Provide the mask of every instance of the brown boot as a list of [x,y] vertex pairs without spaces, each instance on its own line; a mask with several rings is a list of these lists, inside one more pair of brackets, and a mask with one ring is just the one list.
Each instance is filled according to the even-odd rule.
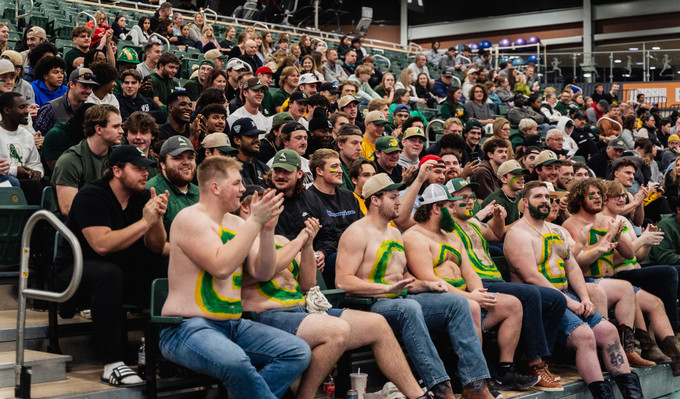
[[486,382],[484,382],[484,386],[482,391],[473,391],[469,390],[464,386],[461,395],[461,399],[495,399],[493,395],[490,392],[487,386]]
[[621,324],[618,328],[620,335],[620,340],[629,363],[631,367],[641,368],[654,366],[657,364],[655,362],[642,358],[635,350],[634,336],[633,329],[625,325]]
[[662,341],[661,345],[661,349],[664,353],[670,357],[672,361],[671,366],[673,376],[680,376],[680,351],[677,346],[678,340],[675,336],[669,335]]
[[658,364],[666,364],[672,362],[671,358],[665,355],[659,348],[656,343],[654,339],[652,339],[648,332],[640,329],[636,329],[634,334],[636,339],[640,342],[641,352],[642,358],[652,361]]

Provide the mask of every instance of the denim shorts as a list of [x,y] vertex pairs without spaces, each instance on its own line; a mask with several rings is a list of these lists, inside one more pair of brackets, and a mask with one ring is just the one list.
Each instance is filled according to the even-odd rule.
[[[573,330],[582,325],[586,324],[591,328],[595,327],[599,322],[603,320],[602,316],[597,312],[595,312],[590,316],[586,318],[577,315],[570,310],[566,309],[560,321],[558,328],[560,342],[565,345],[567,340]],[[562,291],[565,295],[574,300],[580,302],[580,299],[572,293],[568,291]]]
[[[304,318],[310,314],[305,307],[299,306],[295,306],[293,307],[289,307],[265,311],[258,314],[254,319],[256,321],[284,331],[289,333],[295,335]],[[326,313],[331,316],[336,317],[340,317],[345,309],[331,308]]]
[[[597,284],[604,278],[596,278],[588,277],[584,277],[586,283],[592,283]],[[637,294],[637,293],[641,288],[637,286],[633,285],[634,293]]]

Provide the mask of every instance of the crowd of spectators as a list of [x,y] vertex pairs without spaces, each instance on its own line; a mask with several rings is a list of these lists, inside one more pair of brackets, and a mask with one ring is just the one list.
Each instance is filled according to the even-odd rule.
[[[22,187],[30,203],[38,203],[43,186],[53,186],[60,213],[81,242],[86,269],[77,296],[59,309],[62,317],[71,317],[80,309],[91,309],[97,346],[104,364],[103,379],[116,386],[142,382],[125,363],[121,338],[123,303],[148,301],[151,279],[168,275],[171,292],[163,314],[187,317],[182,328],[165,330],[160,340],[163,353],[177,363],[217,377],[238,397],[279,397],[301,372],[300,397],[311,397],[344,350],[371,344],[382,371],[409,397],[453,397],[450,381],[427,333],[427,328],[447,331],[458,357],[464,398],[497,398],[496,389],[563,389],[545,361],[559,344],[575,348],[578,370],[596,399],[614,397],[600,370],[595,345],[601,346],[605,365],[626,398],[642,397],[639,381],[630,368],[670,362],[674,375],[680,375],[677,304],[680,239],[680,114],[664,115],[642,98],[633,104],[620,98],[617,83],[607,93],[599,82],[588,97],[578,86],[545,87],[531,63],[520,71],[508,63],[493,65],[487,52],[452,48],[440,53],[437,43],[399,73],[381,72],[360,37],[344,37],[336,47],[303,34],[295,44],[289,36],[249,28],[239,34],[230,26],[220,38],[200,11],[189,21],[167,2],[128,30],[126,18],[96,11],[97,25],[73,27],[73,47],[60,54],[41,27],[30,27],[16,50],[3,50],[0,61],[0,184]],[[301,292],[314,286],[317,268],[328,286],[375,299],[365,312],[345,311],[307,319]],[[182,346],[212,339],[201,335],[206,328],[229,338],[223,345],[247,349],[218,371]],[[181,85],[177,77],[183,61],[153,38],[156,32],[181,49],[193,47],[204,53],[190,79]],[[482,330],[498,326],[500,358],[484,359],[481,349]],[[59,284],[69,284],[73,255],[64,243],[55,258]],[[291,332],[289,339],[251,322],[232,327],[244,310],[257,311],[261,322]],[[426,389],[419,388],[392,334],[400,335]],[[444,121],[440,137],[428,136],[425,108]],[[284,323],[267,312],[293,306],[297,315]],[[255,358],[250,351],[260,340],[269,342],[261,349],[272,356]],[[121,39],[143,46],[143,58],[132,48],[117,45]],[[505,255],[509,262],[508,271],[493,259]],[[405,326],[395,312],[418,321]],[[204,345],[206,357],[224,349]],[[441,68],[441,76],[433,80],[429,68]],[[446,309],[446,318],[436,318],[437,306]],[[608,307],[617,315],[610,324]]]

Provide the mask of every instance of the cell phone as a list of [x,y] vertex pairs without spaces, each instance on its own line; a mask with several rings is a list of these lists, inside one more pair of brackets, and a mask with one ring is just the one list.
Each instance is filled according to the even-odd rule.
[[471,160],[479,160],[479,152],[477,151],[475,151],[471,153]]

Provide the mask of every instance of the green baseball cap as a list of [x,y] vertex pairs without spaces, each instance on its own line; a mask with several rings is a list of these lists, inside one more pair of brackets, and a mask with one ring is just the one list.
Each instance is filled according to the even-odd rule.
[[376,151],[380,151],[387,154],[392,153],[397,151],[401,151],[398,139],[392,136],[384,136],[377,139],[376,144]]
[[452,196],[457,192],[467,187],[471,188],[474,193],[478,187],[479,189],[479,184],[474,182],[468,183],[465,179],[459,178],[455,178],[446,183],[446,187],[448,188],[449,192]]
[[215,68],[215,62],[212,60],[208,59],[204,59],[200,62],[200,66],[205,65],[209,65],[214,68]]
[[275,114],[272,118],[272,127],[275,128],[285,124],[289,122],[295,122],[295,121],[291,114],[287,112],[282,112]]
[[301,161],[300,157],[298,153],[292,150],[288,149],[283,149],[276,153],[273,159],[272,169],[277,168],[281,168],[290,172],[294,171],[301,168]]

